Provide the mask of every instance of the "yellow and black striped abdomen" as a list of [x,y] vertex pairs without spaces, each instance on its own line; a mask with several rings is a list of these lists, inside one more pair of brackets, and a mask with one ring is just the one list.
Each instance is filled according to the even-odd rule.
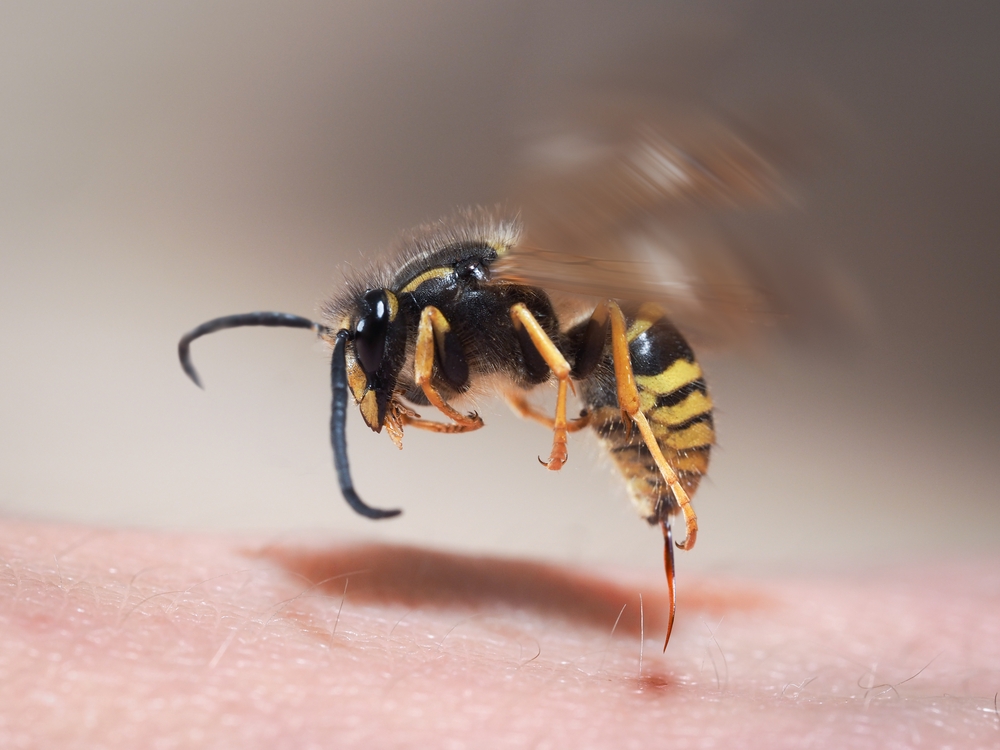
[[[640,407],[650,424],[664,457],[677,473],[689,495],[693,495],[708,468],[710,451],[714,438],[712,405],[701,369],[686,341],[660,310],[651,304],[625,310],[630,357],[640,398]],[[676,501],[658,469],[648,448],[636,429],[627,430],[618,405],[612,358],[609,353],[582,390],[585,401],[593,414],[591,423],[627,481],[630,495],[640,515],[653,524],[679,508]]]

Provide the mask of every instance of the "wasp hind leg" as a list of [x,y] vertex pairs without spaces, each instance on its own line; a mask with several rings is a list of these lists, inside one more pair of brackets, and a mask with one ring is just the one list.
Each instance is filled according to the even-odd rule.
[[[522,418],[531,420],[539,423],[551,430],[555,429],[555,420],[534,406],[522,392],[508,392],[505,396],[508,404],[515,413]],[[567,421],[566,428],[568,433],[579,431],[590,424],[591,418],[590,413],[583,413],[576,419]]]
[[[561,469],[568,457],[567,446],[567,435],[570,430],[566,419],[567,399],[567,391],[571,385],[570,378],[571,370],[570,365],[527,307],[522,303],[517,303],[509,309],[516,330],[520,333],[526,334],[531,344],[558,380],[558,388],[555,415],[551,423],[553,434],[553,442],[549,460],[540,462],[549,469],[555,471]],[[526,412],[529,418],[534,418],[535,410],[529,406]],[[548,420],[542,415],[543,420],[548,426]],[[528,346],[522,342],[522,348]]]
[[683,542],[676,543],[679,548],[689,550],[694,546],[698,530],[697,517],[691,504],[690,499],[676,472],[667,462],[645,415],[641,410],[638,390],[632,368],[624,316],[619,306],[613,300],[606,303],[610,315],[613,358],[619,404],[625,424],[635,423],[660,472],[684,515],[686,530],[686,536]]
[[405,424],[437,432],[454,433],[473,431],[482,427],[484,423],[476,413],[464,415],[447,403],[432,383],[432,378],[436,352],[443,378],[459,387],[468,380],[468,367],[458,342],[452,333],[449,323],[441,311],[431,305],[422,309],[416,344],[414,371],[415,381],[431,404],[452,420],[453,424],[430,422],[407,414],[403,419]]

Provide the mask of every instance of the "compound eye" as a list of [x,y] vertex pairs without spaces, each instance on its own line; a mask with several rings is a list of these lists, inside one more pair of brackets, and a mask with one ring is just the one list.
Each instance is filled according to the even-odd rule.
[[357,357],[366,375],[371,376],[379,369],[384,353],[390,316],[389,300],[384,290],[373,290],[365,293],[364,300],[367,311],[356,323],[354,342]]

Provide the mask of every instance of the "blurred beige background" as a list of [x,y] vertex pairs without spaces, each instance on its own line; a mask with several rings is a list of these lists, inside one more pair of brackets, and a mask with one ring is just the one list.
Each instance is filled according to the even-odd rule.
[[681,567],[810,566],[994,553],[1000,549],[1000,345],[1000,209],[1000,16],[994,3],[583,3],[467,2],[7,3],[0,5],[0,510],[10,516],[116,525],[319,534],[412,542],[454,549],[587,562],[660,567],[659,535],[634,518],[621,485],[589,437],[572,439],[570,463],[560,475],[542,471],[535,457],[548,451],[548,434],[509,415],[501,402],[484,411],[489,429],[463,437],[410,432],[403,453],[352,417],[349,434],[355,481],[371,505],[406,508],[402,518],[374,524],[353,514],[338,495],[327,436],[329,389],[326,353],[303,331],[241,330],[199,341],[194,355],[208,390],[200,392],[185,379],[176,361],[176,339],[199,322],[223,314],[269,308],[309,315],[339,286],[343,265],[379,251],[403,228],[467,204],[498,202],[524,127],[552,97],[579,85],[761,101],[792,89],[818,96],[850,131],[834,158],[810,178],[805,209],[791,220],[857,282],[871,311],[864,341],[851,347],[782,349],[749,360],[708,358],[721,440],[710,478],[697,497],[703,535]]

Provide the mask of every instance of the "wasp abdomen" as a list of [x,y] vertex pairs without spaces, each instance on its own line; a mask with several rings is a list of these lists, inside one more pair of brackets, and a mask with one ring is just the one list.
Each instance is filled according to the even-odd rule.
[[[708,467],[710,450],[714,440],[712,405],[701,369],[686,341],[660,310],[651,304],[625,309],[630,358],[640,399],[640,408],[649,422],[664,457],[678,475],[685,490],[692,496]],[[592,413],[591,424],[607,448],[627,482],[631,498],[639,513],[652,524],[678,510],[678,504],[657,466],[649,449],[637,431],[624,424],[618,402],[612,358],[609,350],[581,390],[588,408]]]

